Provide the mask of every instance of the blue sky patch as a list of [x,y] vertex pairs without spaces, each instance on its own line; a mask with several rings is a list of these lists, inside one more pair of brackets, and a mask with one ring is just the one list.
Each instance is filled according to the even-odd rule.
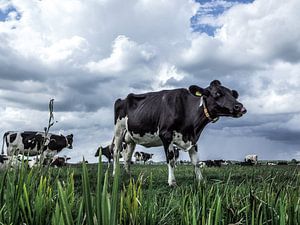
[[204,23],[202,20],[205,18],[215,18],[222,14],[233,6],[239,4],[248,4],[253,2],[255,0],[222,0],[224,1],[218,0],[194,0],[197,2],[201,4],[201,6],[198,10],[196,14],[190,19],[191,25],[192,30],[195,32],[205,33],[210,36],[214,36],[216,30],[221,27],[212,24]]
[[7,20],[9,13],[14,12],[18,13],[17,14],[16,20],[17,19],[18,21],[21,17],[21,14],[19,13],[15,7],[11,6],[11,7],[4,9],[6,10],[0,9],[0,21],[4,21]]

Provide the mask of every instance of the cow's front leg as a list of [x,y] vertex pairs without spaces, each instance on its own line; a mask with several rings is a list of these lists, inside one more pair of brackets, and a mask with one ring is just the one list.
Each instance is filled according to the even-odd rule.
[[124,156],[124,164],[125,170],[129,175],[130,173],[130,168],[132,156],[134,150],[136,145],[134,144],[136,143],[131,143],[127,144],[127,145],[126,149],[122,150],[124,151],[123,158]]
[[171,138],[172,134],[169,138],[163,137],[161,137],[161,139],[163,143],[166,156],[166,158],[168,166],[168,182],[169,186],[176,186],[176,182],[174,173],[175,167],[175,160],[174,153],[173,142]]
[[199,181],[203,179],[202,173],[201,173],[199,164],[197,163],[199,162],[197,152],[197,146],[192,147],[189,151],[189,155],[191,160],[191,162],[194,167],[196,179]]

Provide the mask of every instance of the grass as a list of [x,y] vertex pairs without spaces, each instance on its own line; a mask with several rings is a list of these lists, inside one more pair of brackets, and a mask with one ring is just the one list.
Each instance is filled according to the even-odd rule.
[[125,174],[123,169],[118,170],[115,177],[111,176],[111,167],[107,168],[107,164],[100,164],[58,168],[35,168],[29,171],[24,165],[15,170],[1,171],[0,178],[0,224],[127,224],[205,224],[209,225],[232,224],[258,225],[263,224],[295,225],[300,224],[300,168],[295,166],[280,166],[272,167],[262,166],[250,167],[230,166],[218,168],[207,168],[201,169],[205,178],[201,183],[195,182],[192,165],[179,165],[176,169],[177,188],[170,188],[167,184],[167,165],[133,165],[131,177]]

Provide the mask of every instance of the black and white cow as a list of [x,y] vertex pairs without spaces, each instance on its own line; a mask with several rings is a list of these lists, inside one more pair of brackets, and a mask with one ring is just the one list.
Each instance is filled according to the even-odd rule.
[[72,158],[65,156],[63,157],[59,156],[55,156],[54,158],[53,156],[52,163],[51,161],[50,166],[57,167],[62,167],[67,165],[67,161]]
[[143,161],[145,165],[146,161],[147,161],[151,159],[153,155],[154,154],[151,154],[143,152],[135,152],[134,156],[137,162],[138,161]]
[[108,145],[105,147],[99,146],[101,147],[97,148],[97,150],[95,154],[95,157],[98,157],[100,153],[101,150],[101,154],[105,156],[107,159],[109,163],[113,158],[112,145]]
[[[103,146],[98,147],[98,148],[95,154],[95,157],[98,157],[100,153],[100,149],[102,153],[102,155],[103,155],[108,159],[109,163],[110,163],[113,158],[113,148],[114,144],[110,145],[105,146],[107,147],[101,147]],[[122,155],[120,151],[119,158],[122,158]]]
[[4,145],[6,145],[7,155],[26,154],[24,155],[32,156],[40,154],[42,152],[45,154],[55,155],[56,154],[66,147],[72,149],[73,138],[73,134],[67,135],[68,136],[59,135],[48,133],[47,138],[45,138],[45,132],[41,132],[29,131],[21,132],[10,131],[5,133],[3,137],[2,154],[4,154]]
[[169,170],[168,181],[168,185],[176,185],[174,170],[175,165],[173,144],[189,152],[190,157],[195,169],[196,178],[201,181],[202,175],[198,165],[197,146],[197,142],[205,126],[211,122],[215,122],[221,116],[228,116],[238,118],[247,112],[241,103],[237,101],[238,95],[237,91],[229,89],[221,85],[220,81],[214,79],[206,89],[192,84],[188,89],[183,88],[170,90],[164,90],[156,92],[151,92],[143,94],[129,94],[124,100],[118,99],[115,103],[115,121],[114,142],[115,146],[114,151],[114,172],[116,167],[117,158],[122,148],[123,140],[127,145],[125,150],[124,159],[124,165],[127,172],[129,172],[130,160],[137,143],[146,147],[163,146],[164,148]]
[[250,161],[255,164],[259,163],[258,162],[258,156],[254,154],[250,154],[252,155],[246,155],[244,160],[245,162]]

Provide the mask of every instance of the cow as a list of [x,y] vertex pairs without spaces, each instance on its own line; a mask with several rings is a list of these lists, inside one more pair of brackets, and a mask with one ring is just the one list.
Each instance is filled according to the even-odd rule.
[[247,161],[238,162],[237,165],[244,166],[253,166],[254,165],[254,161],[253,163],[249,158]]
[[98,157],[101,150],[102,155],[103,155],[108,159],[109,163],[110,163],[113,158],[113,154],[111,148],[113,147],[110,145],[105,146],[107,147],[101,147],[103,146],[98,147],[98,148],[95,154],[95,157]]
[[114,163],[113,176],[115,173],[119,153],[122,149],[122,144],[123,140],[127,144],[123,154],[125,171],[129,173],[131,158],[136,145],[137,144],[147,147],[163,146],[165,153],[168,166],[168,184],[172,186],[176,185],[174,170],[175,165],[173,144],[188,152],[195,171],[196,179],[201,181],[202,175],[198,165],[197,146],[197,142],[205,126],[211,122],[216,122],[220,116],[225,116],[238,118],[245,114],[247,110],[241,103],[237,101],[238,96],[238,92],[225,87],[217,80],[213,80],[207,88],[202,88],[196,85],[191,85],[188,89],[182,88],[152,92],[141,94],[130,94],[124,99],[116,99],[114,107],[114,122],[115,126],[114,131]]
[[143,161],[145,165],[146,161],[147,161],[152,158],[153,154],[151,154],[143,152],[135,152],[134,156],[137,162],[138,161]]
[[285,161],[280,161],[276,164],[279,165],[287,165],[289,164]]
[[222,163],[226,162],[223,160],[205,160],[207,161],[203,161],[207,167],[221,167]]
[[48,133],[46,138],[44,132],[28,131],[21,132],[9,131],[4,134],[3,137],[2,154],[4,154],[4,145],[6,145],[7,155],[12,155],[23,154],[29,156],[34,156],[42,153],[49,154],[53,156],[59,152],[66,147],[72,149],[73,138],[73,134],[67,135],[68,136],[59,135]]
[[[110,163],[113,158],[113,149],[112,151],[113,145],[108,145],[105,147],[101,147],[103,146],[98,147],[98,148],[95,154],[95,157],[98,157],[100,152],[101,149],[102,156],[103,155],[107,158],[109,163]],[[120,151],[119,158],[122,158],[122,155]]]
[[267,165],[270,166],[275,166],[277,164],[272,162],[267,162]]
[[258,156],[254,154],[250,155],[246,155],[244,160],[245,162],[249,160],[256,165],[258,162]]
[[50,166],[56,167],[60,167],[68,165],[67,164],[67,160],[71,159],[71,158],[66,156],[62,157],[58,156],[54,156],[56,157],[53,157],[52,162],[51,161]]

